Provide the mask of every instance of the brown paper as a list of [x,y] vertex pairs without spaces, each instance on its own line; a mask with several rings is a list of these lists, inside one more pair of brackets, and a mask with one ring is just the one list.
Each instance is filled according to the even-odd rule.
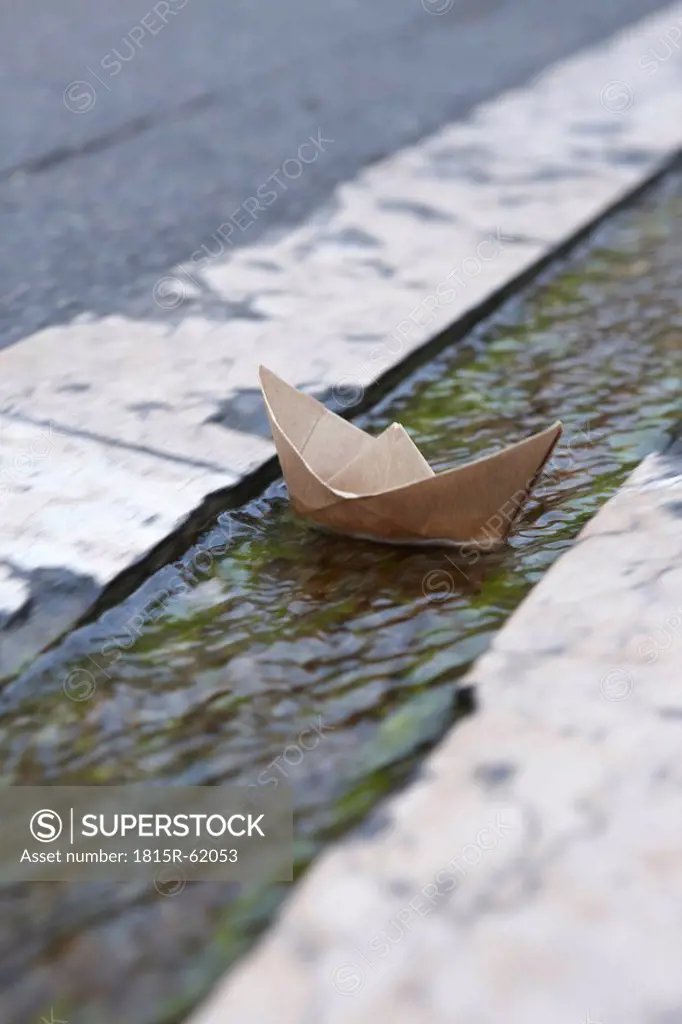
[[396,423],[374,438],[324,407],[314,398],[296,390],[264,367],[260,367],[260,381],[273,437],[294,511],[317,525],[341,534],[395,544],[449,544],[491,548],[504,542],[563,431],[560,423],[494,454],[439,473],[432,470],[402,426]]

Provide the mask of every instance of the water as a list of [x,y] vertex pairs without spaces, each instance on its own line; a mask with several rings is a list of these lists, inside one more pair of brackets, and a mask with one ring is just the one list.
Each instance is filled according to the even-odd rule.
[[[462,689],[461,678],[523,597],[641,458],[661,442],[682,411],[682,177],[672,178],[636,209],[618,216],[573,257],[432,364],[361,423],[376,433],[396,419],[406,426],[436,470],[487,452],[563,419],[565,437],[505,551],[476,559],[433,550],[396,549],[317,534],[292,519],[281,484],[233,515],[231,549],[205,571],[195,564],[191,592],[171,599],[136,636],[134,601],[112,612],[5,689],[0,706],[0,771],[5,784],[101,784],[150,779],[189,784],[237,783],[290,784],[295,788],[298,870],[411,774],[423,754],[462,714],[472,712],[476,696]],[[46,884],[3,891],[0,918],[0,1019],[24,1023],[50,1011],[78,1024],[160,1024],[178,1020],[260,930],[287,888],[196,885],[171,898],[130,885],[87,887]],[[88,699],[81,698],[83,681],[92,678],[96,689]]]

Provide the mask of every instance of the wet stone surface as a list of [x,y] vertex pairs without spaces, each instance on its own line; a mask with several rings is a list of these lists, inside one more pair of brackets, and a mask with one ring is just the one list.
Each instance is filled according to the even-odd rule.
[[[1,773],[5,784],[100,784],[152,779],[172,783],[293,785],[297,809],[297,857],[301,870],[330,839],[344,832],[415,770],[422,755],[473,702],[458,682],[517,605],[630,471],[680,418],[682,313],[679,285],[682,254],[682,181],[676,176],[634,211],[620,215],[576,255],[413,380],[362,424],[377,432],[396,419],[404,423],[436,470],[493,450],[562,418],[565,437],[509,545],[499,555],[460,559],[437,551],[396,550],[317,534],[291,518],[282,485],[222,521],[222,534],[146,584],[136,599],[107,614],[4,688],[0,705]],[[53,1007],[82,1024],[159,1024],[182,1019],[182,1014],[252,939],[286,892],[280,886],[240,892],[207,884],[192,886],[172,898],[124,886],[7,888],[0,901],[0,1017],[21,1021]],[[513,779],[513,762],[492,750],[470,767],[492,791]]]
[[427,758],[417,779],[368,818],[367,825],[320,858],[258,947],[227,976],[187,1024],[256,1020],[261,1024],[369,1024],[373,1021],[496,1024],[576,1024],[658,1024],[680,1020],[682,921],[677,910],[682,884],[682,794],[679,749],[682,714],[682,531],[674,511],[682,494],[682,439],[647,457],[536,587],[465,678],[476,693],[477,713],[459,724]]

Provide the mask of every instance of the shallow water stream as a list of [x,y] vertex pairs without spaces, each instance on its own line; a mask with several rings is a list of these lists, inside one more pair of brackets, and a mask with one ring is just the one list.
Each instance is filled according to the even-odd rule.
[[[151,779],[190,784],[241,782],[294,786],[299,869],[411,774],[423,754],[475,700],[459,681],[514,608],[642,457],[662,443],[682,411],[682,178],[677,176],[607,225],[562,264],[419,374],[359,423],[376,433],[394,420],[404,423],[436,470],[490,451],[563,419],[565,435],[507,548],[495,555],[456,557],[451,551],[396,549],[317,534],[291,518],[282,484],[230,516],[231,543],[226,554],[203,569],[188,556],[195,580],[187,592],[165,602],[134,639],[135,600],[112,611],[7,686],[0,701],[0,771],[5,784],[99,784]],[[274,885],[245,891],[209,883],[193,885],[171,898],[130,885],[9,887],[0,896],[0,1020],[29,1021],[52,1008],[73,1024],[158,1024],[182,1019],[183,1012],[249,943],[287,890]],[[144,594],[164,587],[152,579]]]

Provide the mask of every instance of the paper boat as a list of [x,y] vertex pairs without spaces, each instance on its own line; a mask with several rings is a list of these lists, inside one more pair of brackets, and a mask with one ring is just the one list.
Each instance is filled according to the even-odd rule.
[[314,398],[296,390],[265,367],[260,367],[260,380],[272,434],[294,511],[317,525],[345,535],[394,544],[424,544],[471,545],[489,549],[504,542],[562,433],[561,422],[487,457],[438,473],[432,470],[402,426],[396,423],[374,438],[332,412]]

